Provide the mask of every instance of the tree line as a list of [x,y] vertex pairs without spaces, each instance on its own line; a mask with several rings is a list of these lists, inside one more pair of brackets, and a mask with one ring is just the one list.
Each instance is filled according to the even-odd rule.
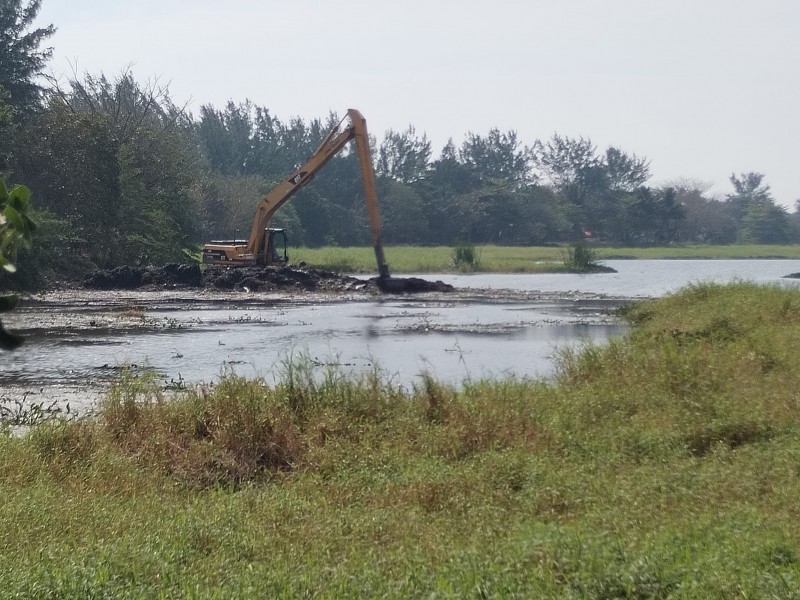
[[[59,274],[126,264],[155,264],[182,260],[205,240],[247,236],[256,204],[270,188],[308,158],[340,116],[333,112],[320,118],[282,120],[250,101],[201,106],[197,115],[173,102],[167,87],[156,81],[138,81],[129,69],[113,77],[87,74],[59,82],[40,78],[52,51],[42,47],[55,28],[32,28],[42,0],[5,0],[0,18],[0,173],[11,183],[25,183],[33,194],[31,214],[39,225],[37,243],[25,259]],[[616,147],[600,149],[587,138],[555,135],[525,143],[516,130],[469,133],[459,142],[452,140],[436,152],[428,138],[411,127],[389,131],[371,140],[386,244],[559,244],[586,238],[613,245],[660,245],[676,243],[788,243],[800,240],[798,217],[776,204],[762,173],[731,175],[732,190],[723,199],[709,195],[702,184],[681,182],[668,186],[650,186],[650,161]],[[284,227],[293,245],[368,244],[367,218],[357,161],[352,151],[335,156],[316,178],[277,213],[274,225]]]

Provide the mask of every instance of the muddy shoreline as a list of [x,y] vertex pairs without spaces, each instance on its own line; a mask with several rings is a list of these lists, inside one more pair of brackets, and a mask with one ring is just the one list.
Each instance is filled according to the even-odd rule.
[[203,310],[220,306],[271,308],[389,300],[401,298],[410,303],[424,303],[434,301],[462,304],[477,303],[510,304],[537,302],[608,302],[612,307],[630,299],[607,297],[596,293],[523,291],[511,289],[458,289],[441,281],[410,277],[390,278],[396,287],[382,286],[378,277],[356,277],[308,267],[302,264],[297,267],[265,267],[229,268],[210,266],[201,270],[197,264],[172,264],[155,268],[125,266],[89,274],[80,281],[63,282],[44,292],[22,295],[18,309],[5,315],[4,321],[10,329],[24,335],[44,335],[51,333],[98,331],[115,331],[121,334],[131,331],[161,331],[175,327],[170,322],[148,317],[151,311]]
[[[339,310],[370,313],[369,321],[379,336],[414,344],[432,335],[450,336],[456,346],[466,336],[498,340],[529,327],[548,327],[562,323],[613,323],[615,309],[626,300],[579,292],[555,293],[508,290],[469,289],[411,294],[383,294],[360,278],[347,278],[347,288],[285,286],[279,290],[257,291],[241,288],[235,291],[172,285],[120,290],[62,289],[22,297],[18,308],[3,319],[9,329],[25,337],[27,342],[13,355],[5,355],[25,364],[15,367],[7,363],[0,372],[0,406],[52,404],[79,414],[88,414],[125,367],[118,359],[130,339],[149,339],[146,346],[168,345],[170,354],[155,365],[134,365],[133,369],[156,367],[158,383],[165,391],[198,383],[194,378],[183,382],[179,365],[191,360],[195,340],[220,333],[219,357],[196,359],[222,364],[247,362],[254,353],[250,349],[234,354],[240,334],[256,328],[265,333],[296,329],[301,336],[289,336],[288,345],[293,338],[302,339],[309,326],[325,328],[327,318],[336,321]],[[524,312],[534,306],[567,306],[571,317],[540,317],[536,323],[517,316],[508,321],[459,321],[447,315],[458,310]],[[58,348],[61,365],[42,374],[31,367],[45,348]],[[361,335],[354,329],[335,336]],[[323,323],[302,323],[312,317]],[[387,306],[387,314],[373,314]],[[45,353],[41,361],[55,360]],[[369,360],[348,361],[359,362],[368,367]],[[321,311],[333,317],[319,317]]]
[[453,292],[453,287],[443,282],[413,277],[374,277],[363,279],[325,270],[309,267],[303,263],[297,266],[258,266],[230,268],[219,266],[207,266],[202,269],[198,263],[184,264],[173,263],[160,267],[144,267],[124,266],[88,274],[81,282],[82,288],[100,290],[123,290],[144,289],[152,291],[182,288],[254,292],[295,290],[343,293],[356,290],[374,294],[385,293]]

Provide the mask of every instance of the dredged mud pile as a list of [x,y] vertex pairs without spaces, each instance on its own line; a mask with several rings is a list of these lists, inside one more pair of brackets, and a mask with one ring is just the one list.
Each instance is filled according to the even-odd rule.
[[293,289],[306,291],[335,292],[360,291],[378,293],[412,293],[453,291],[453,286],[439,281],[433,282],[418,278],[361,279],[329,271],[305,267],[242,267],[230,268],[211,266],[201,270],[198,264],[169,264],[162,267],[144,267],[123,266],[90,274],[85,277],[82,283],[84,288],[100,290],[124,290],[143,289],[158,290],[182,288],[254,292]]

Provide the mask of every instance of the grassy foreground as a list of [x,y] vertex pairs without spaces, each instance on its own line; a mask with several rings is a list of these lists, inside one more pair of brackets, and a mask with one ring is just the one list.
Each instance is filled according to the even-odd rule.
[[[660,248],[592,248],[600,259],[657,259],[696,258],[719,259],[764,258],[800,258],[800,245],[775,246],[771,245],[742,245],[720,246],[697,245]],[[474,270],[484,272],[548,272],[564,270],[564,260],[568,253],[568,247],[479,246],[475,248],[477,260]],[[432,247],[410,246],[390,246],[385,248],[386,259],[393,273],[433,273],[456,272],[460,270],[453,260],[454,248],[443,246]],[[370,273],[376,271],[374,253],[371,247],[327,247],[323,248],[293,248],[289,254],[293,263],[305,262],[312,266],[346,272],[361,272]]]
[[141,380],[126,378],[110,394],[95,419],[36,426],[26,437],[0,435],[0,596],[7,598],[307,598],[788,598],[800,596],[800,432],[800,292],[743,284],[695,285],[675,295],[634,306],[626,314],[635,326],[630,335],[607,346],[562,353],[555,381],[473,381],[456,391],[423,376],[416,390],[397,389],[377,375],[358,381],[344,379],[334,371],[315,379],[309,365],[290,365],[278,385],[228,378],[211,390],[187,391],[169,402]]

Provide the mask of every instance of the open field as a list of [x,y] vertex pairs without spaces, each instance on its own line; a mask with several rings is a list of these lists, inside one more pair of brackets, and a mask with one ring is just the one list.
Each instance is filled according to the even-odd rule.
[[[720,259],[775,258],[800,259],[800,245],[775,246],[765,245],[699,246],[701,245],[658,248],[594,248],[600,259],[667,259],[690,258]],[[475,250],[478,260],[476,271],[493,272],[545,272],[563,269],[563,261],[568,251],[567,247],[478,246]],[[289,254],[293,263],[305,262],[312,266],[346,272],[357,272],[370,273],[376,270],[372,247],[326,247],[322,248],[292,248]],[[454,249],[450,247],[390,246],[385,248],[386,259],[392,272],[401,273],[437,273],[460,271],[453,263]]]
[[726,286],[704,284],[627,309],[633,333],[606,346],[562,353],[555,381],[468,381],[459,392],[427,378],[414,390],[399,389],[376,374],[360,380],[344,379],[334,368],[320,381],[305,364],[289,364],[279,384],[228,378],[212,389],[189,390],[167,399],[143,378],[123,377],[93,419],[38,425],[25,436],[0,435],[0,589],[7,598],[106,597],[290,598],[407,597],[470,598],[791,598],[800,595],[800,363],[796,348],[800,330],[800,291],[740,283]]

